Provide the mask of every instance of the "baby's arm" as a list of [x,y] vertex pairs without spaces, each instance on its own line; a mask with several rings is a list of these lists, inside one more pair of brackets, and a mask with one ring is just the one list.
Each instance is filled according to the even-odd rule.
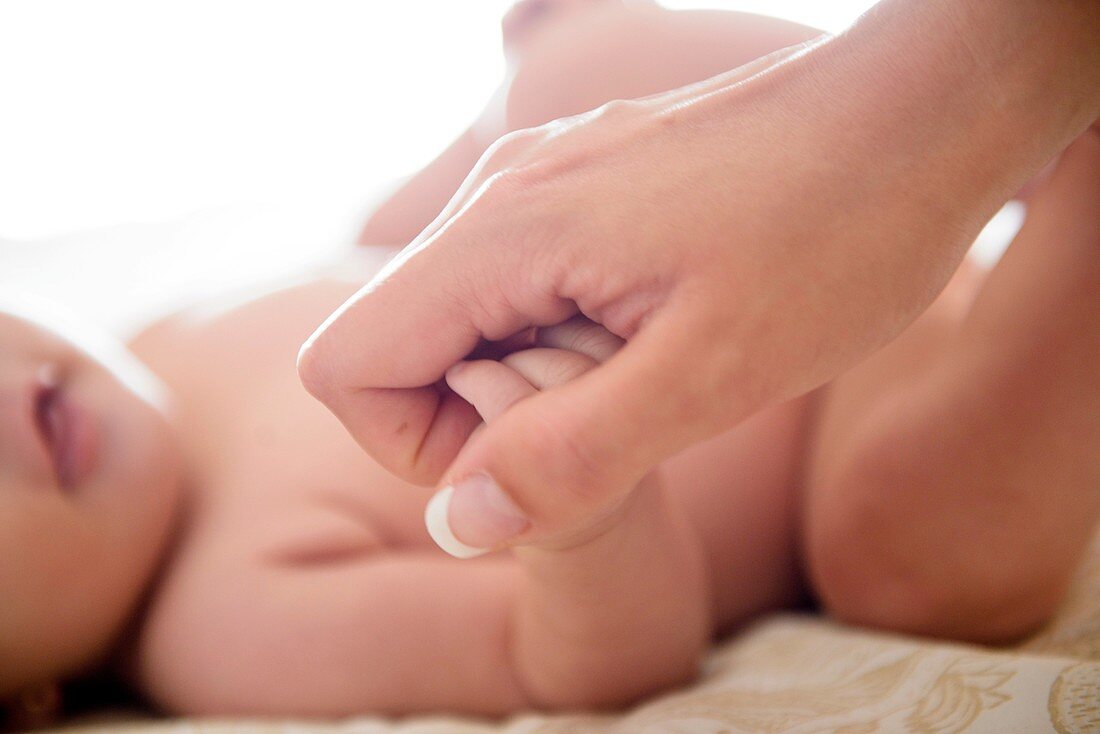
[[[668,501],[656,471],[643,479],[633,494],[608,517],[596,519],[564,548],[518,547],[513,553],[523,570],[514,611],[514,666],[535,703],[568,707],[623,703],[653,690],[690,679],[712,628],[700,541],[677,506]],[[474,405],[489,423],[516,401],[577,377],[613,354],[622,341],[584,318],[577,318],[542,332],[540,342],[570,347],[566,349],[538,348],[515,353],[500,361],[478,360],[448,371],[447,379],[452,388]]]
[[[402,713],[439,710],[496,716],[527,707],[588,708],[622,704],[657,689],[684,682],[693,676],[711,629],[699,541],[666,498],[657,476],[650,476],[625,505],[568,548],[516,548],[513,559],[502,555],[462,561],[432,550],[386,553],[326,564],[282,564],[243,558],[234,563],[224,553],[202,570],[172,578],[152,609],[139,660],[142,684],[157,702],[171,710],[188,713],[340,716],[366,712]],[[501,363],[475,362],[449,377],[460,393],[470,398],[489,420],[515,400],[578,375],[596,363],[592,357],[559,349],[538,349],[512,355]],[[573,322],[558,331],[582,347],[597,344],[589,328]]]

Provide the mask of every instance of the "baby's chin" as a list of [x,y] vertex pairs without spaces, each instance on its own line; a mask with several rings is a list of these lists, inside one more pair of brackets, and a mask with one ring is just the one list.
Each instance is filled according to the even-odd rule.
[[132,379],[123,380],[104,370],[75,386],[78,400],[86,395],[86,406],[99,431],[96,463],[82,484],[71,488],[71,498],[87,527],[95,535],[101,562],[85,570],[97,576],[100,589],[97,604],[103,608],[99,630],[107,634],[94,641],[97,647],[114,639],[135,611],[167,549],[179,514],[184,476],[181,450],[175,429],[159,402],[133,389]]
[[[90,370],[72,382],[73,401],[86,411],[97,432],[93,465],[75,485],[58,487],[56,497],[40,493],[32,500],[44,531],[37,535],[44,547],[36,550],[20,545],[12,545],[17,562],[15,579],[48,579],[49,587],[23,597],[31,612],[16,616],[15,631],[0,623],[0,634],[42,640],[15,657],[15,668],[0,676],[0,697],[34,681],[66,679],[106,660],[131,619],[167,548],[179,502],[181,485],[180,454],[170,425],[159,411],[126,389],[106,371]],[[35,560],[41,554],[47,561]]]
[[[48,479],[44,461],[52,463],[54,478],[41,482],[42,492],[14,493],[27,511],[10,516],[14,527],[35,530],[33,535],[11,534],[8,579],[37,579],[22,597],[27,604],[19,621],[21,639],[35,639],[34,625],[41,627],[43,645],[34,644],[26,656],[24,669],[62,676],[99,657],[128,621],[166,548],[179,502],[183,475],[180,449],[170,416],[170,399],[164,385],[118,340],[97,327],[83,325],[40,301],[25,298],[13,303],[0,294],[0,322],[6,368],[32,391],[35,421],[45,457],[36,465]],[[65,625],[69,634],[58,634],[58,625]],[[38,551],[26,544],[42,543]]]

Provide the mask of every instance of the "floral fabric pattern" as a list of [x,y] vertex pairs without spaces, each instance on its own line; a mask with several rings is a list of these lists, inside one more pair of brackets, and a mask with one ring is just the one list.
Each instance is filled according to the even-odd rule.
[[888,635],[841,626],[811,615],[774,615],[714,648],[701,679],[689,688],[664,694],[617,715],[521,715],[500,723],[441,717],[391,721],[368,717],[336,723],[184,720],[160,720],[113,714],[73,723],[57,731],[91,734],[122,731],[131,734],[445,734],[757,734],[862,734],[900,732],[989,734],[1054,732],[1058,734],[1097,734],[1100,730],[1100,533],[1079,570],[1062,609],[1045,629],[1015,648],[995,649]]

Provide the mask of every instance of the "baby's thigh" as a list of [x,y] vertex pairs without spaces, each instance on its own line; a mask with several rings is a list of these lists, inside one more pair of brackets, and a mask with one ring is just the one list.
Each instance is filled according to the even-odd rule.
[[730,431],[690,448],[666,462],[660,468],[670,489],[669,497],[682,504],[685,513],[701,538],[708,565],[717,626],[722,631],[761,613],[799,604],[803,596],[798,548],[799,485],[805,432],[812,409],[813,397],[805,397],[764,410]]
[[509,83],[506,110],[508,129],[537,126],[553,119],[590,110],[611,100],[639,98],[688,85],[731,70],[776,50],[817,37],[821,31],[783,20],[744,13],[710,10],[663,11],[651,8],[635,8],[623,3],[602,3],[582,12],[547,18],[543,32],[528,43]]
[[761,412],[726,433],[684,451],[661,466],[674,499],[681,503],[700,536],[706,553],[719,629],[726,629],[760,613],[799,604],[807,597],[802,556],[806,492],[811,491],[814,466],[823,466],[850,448],[854,430],[871,411],[921,379],[933,365],[948,357],[957,342],[963,320],[986,274],[979,265],[966,261],[934,304],[893,342],[817,392]]

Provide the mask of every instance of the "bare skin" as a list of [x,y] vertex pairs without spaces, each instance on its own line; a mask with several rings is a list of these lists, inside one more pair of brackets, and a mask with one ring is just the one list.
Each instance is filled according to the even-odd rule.
[[[255,298],[209,304],[155,325],[130,346],[177,398],[172,420],[186,480],[175,545],[123,658],[138,686],[168,711],[339,716],[363,712],[454,711],[497,715],[528,707],[611,707],[692,678],[707,640],[760,613],[817,597],[841,619],[908,631],[983,640],[1020,635],[1048,616],[1099,513],[1096,413],[1100,407],[1100,385],[1086,366],[1100,357],[1093,254],[1099,245],[1100,135],[1080,140],[1037,198],[1028,227],[992,276],[966,268],[930,310],[896,341],[817,393],[762,410],[735,428],[672,457],[633,486],[629,499],[595,515],[567,542],[499,551],[467,562],[444,555],[424,530],[423,510],[434,491],[396,478],[364,453],[332,414],[301,390],[293,362],[300,341],[361,283],[350,261],[339,266],[339,277],[319,277]],[[444,377],[469,419],[490,429],[511,409],[574,383],[620,354],[623,340],[581,318],[539,331],[536,348],[462,363]],[[868,521],[864,509],[884,495],[905,509],[905,522]],[[5,338],[3,355],[28,353],[41,338],[19,324]],[[919,584],[897,584],[889,553],[901,554]],[[165,468],[163,497],[174,497],[179,475]],[[939,441],[943,426],[967,426],[965,436]],[[153,527],[132,543],[138,548],[165,534]],[[1037,542],[1048,527],[1060,527],[1059,543]],[[1003,558],[1015,573],[985,573]],[[1066,502],[1043,502],[1052,490],[1063,494]],[[1028,348],[1038,339],[1053,345],[1043,352]],[[164,456],[149,456],[150,467],[165,467]],[[558,499],[580,499],[563,485]],[[1011,483],[1008,496],[985,495]],[[16,566],[7,583],[27,578]]]
[[[589,113],[508,134],[489,149],[448,204],[387,269],[331,315],[303,347],[298,367],[306,387],[332,409],[362,446],[394,472],[453,495],[448,531],[468,546],[564,544],[628,496],[640,478],[660,462],[768,407],[818,388],[894,338],[941,293],[983,222],[1038,169],[1100,118],[1100,5],[1083,0],[1033,0],[1003,4],[964,0],[885,0],[839,37],[779,52],[698,84],[639,100],[611,102]],[[616,356],[570,383],[516,404],[483,432],[463,401],[434,389],[437,382],[483,340],[501,340],[530,327],[558,323],[581,312],[628,342]],[[493,511],[481,479],[491,478],[498,507],[519,507],[526,523]],[[585,501],[559,502],[561,487],[571,487]],[[404,345],[399,334],[422,333],[425,345]]]
[[[135,613],[149,577],[163,553],[180,494],[181,460],[169,417],[172,406],[150,373],[120,345],[96,338],[94,329],[73,329],[53,319],[30,315],[24,304],[1,303],[0,308],[0,703],[17,694],[27,715],[15,715],[12,725],[32,727],[52,713],[58,701],[54,683],[103,664],[120,630]],[[6,723],[0,704],[0,728]]]
[[1073,144],[1031,202],[1026,224],[1005,256],[972,297],[981,276],[963,269],[950,290],[900,339],[832,384],[826,401],[809,471],[805,516],[805,541],[811,574],[825,604],[852,622],[987,641],[1011,638],[1031,628],[1049,614],[1068,581],[1067,572],[1094,531],[1100,511],[1100,383],[1093,368],[1100,353],[1100,129],[1092,129]]
[[[669,493],[656,487],[597,541],[566,553],[510,559],[503,553],[468,563],[447,557],[424,531],[423,512],[431,491],[397,480],[364,454],[332,416],[297,386],[293,363],[296,339],[355,286],[323,280],[263,298],[207,321],[163,324],[133,345],[181,398],[180,430],[194,478],[186,532],[144,622],[137,659],[141,684],[159,704],[178,711],[337,714],[365,711],[401,712],[442,709],[497,714],[532,705],[552,707],[615,703],[689,678],[717,619],[733,622],[762,608],[784,605],[799,592],[792,574],[780,590],[755,591],[720,610],[711,607],[699,539],[680,518],[707,488],[667,478]],[[602,677],[614,665],[621,690],[561,687],[576,671],[539,682],[547,656],[562,654],[564,630],[531,629],[508,640],[513,621],[539,619],[546,605],[531,600],[545,596],[547,603],[565,606],[591,627],[578,642],[605,640],[607,625],[640,639],[630,643],[645,659],[623,660],[619,644],[591,675]],[[607,622],[592,614],[592,589],[576,592],[587,601],[571,604],[563,591],[597,570],[601,596],[620,599],[619,608],[604,606]],[[791,530],[774,526],[769,545],[780,563],[788,562],[791,549],[780,547]],[[470,398],[512,399],[491,385],[474,387]],[[622,620],[637,616],[642,597],[651,619],[632,628]],[[536,584],[537,575],[574,567],[577,572]],[[622,556],[618,584],[606,565],[612,556]],[[537,362],[523,373],[529,378],[555,368]],[[227,362],[244,338],[252,348]],[[310,629],[309,655],[304,655],[300,636]],[[654,630],[664,630],[664,641],[655,646]],[[206,364],[222,364],[212,380]],[[724,539],[710,550],[722,553]],[[384,658],[385,666],[364,664]],[[566,660],[575,665],[577,649]]]
[[822,31],[769,17],[720,11],[669,12],[636,0],[628,7],[619,0],[557,0],[518,3],[503,22],[504,49],[509,62],[505,79],[478,119],[430,164],[404,182],[368,218],[359,236],[360,243],[401,245],[411,242],[443,209],[487,148],[504,134],[596,108],[611,99],[633,99],[681,87],[737,67],[773,51],[819,37]]
[[[968,266],[927,313],[898,340],[814,396],[763,411],[734,430],[676,456],[640,484],[631,501],[594,520],[593,530],[565,546],[521,548],[463,562],[441,553],[423,529],[423,508],[433,491],[397,480],[361,452],[331,415],[296,388],[292,359],[297,338],[355,286],[326,279],[279,292],[208,319],[166,322],[133,346],[182,398],[181,429],[193,480],[188,529],[143,625],[138,654],[139,681],[157,702],[171,710],[204,713],[283,713],[337,715],[367,710],[400,713],[435,709],[498,715],[526,707],[569,708],[623,704],[645,693],[690,679],[707,639],[765,610],[791,606],[810,592],[841,619],[891,629],[983,641],[1011,640],[1050,615],[1100,512],[1100,457],[1095,452],[1100,387],[1086,368],[1100,351],[1093,331],[1100,302],[1091,278],[1079,275],[1100,240],[1093,203],[1100,194],[1100,134],[1079,142],[1034,205],[1036,214],[1001,266],[988,277]],[[614,353],[621,340],[582,320],[543,331],[539,347],[450,371],[446,381],[491,424],[513,404],[576,378]],[[882,502],[907,506],[906,523],[885,525],[877,509]],[[901,583],[889,575],[893,553],[904,559],[918,583]],[[1036,338],[1060,345],[1048,352],[1029,348]],[[1047,263],[1036,278],[1032,259]]]
[[[1048,512],[1050,524],[1064,521],[1065,505],[1040,503],[1052,476],[1062,476],[1061,491],[1076,498],[1075,533],[1034,563],[1043,573],[993,576],[984,584],[957,584],[955,572],[979,575],[994,559],[981,541],[985,507],[969,504],[957,486],[995,480],[979,472],[986,465],[964,456],[935,477],[913,472],[941,460],[938,444],[904,454],[866,427],[902,393],[917,391],[911,414],[902,412],[892,435],[903,445],[928,427],[950,424],[969,403],[950,397],[970,381],[929,389],[921,364],[956,377],[979,354],[994,368],[1008,358],[985,343],[1019,320],[1013,308],[996,314],[991,323],[974,322],[990,302],[1028,303],[1030,288],[1078,294],[1063,302],[1070,311],[1095,309],[1095,295],[1068,290],[1056,279],[1044,283],[1006,276],[1021,258],[1078,258],[1089,245],[1061,238],[1060,221],[1084,222],[1089,210],[1070,206],[1063,218],[1026,232],[985,290],[983,273],[969,265],[925,315],[898,340],[821,392],[762,411],[733,430],[679,454],[639,485],[633,500],[592,518],[590,529],[568,543],[459,562],[441,555],[423,530],[422,509],[432,492],[398,480],[358,451],[331,416],[299,393],[273,410],[271,395],[294,394],[288,356],[301,334],[354,286],[324,280],[270,296],[191,327],[171,323],[136,346],[154,366],[181,341],[195,345],[187,362],[158,369],[178,391],[198,390],[186,403],[211,412],[191,417],[195,466],[219,466],[207,477],[195,503],[194,527],[146,624],[141,658],[144,684],[164,706],[183,710],[336,713],[367,709],[399,712],[441,708],[496,714],[524,706],[568,707],[614,705],[690,677],[704,640],[765,610],[794,605],[811,593],[840,617],[887,628],[989,641],[1021,635],[1049,615],[1100,508],[1090,477],[1067,477],[1030,455],[1029,483],[1006,503],[1004,522],[988,533],[1022,533],[1022,519]],[[583,321],[541,332],[543,347],[447,372],[446,383],[491,426],[507,409],[558,383],[571,382],[611,356],[622,340]],[[901,525],[875,526],[857,512],[886,480],[899,502],[937,496]],[[1076,171],[1042,196],[1046,207],[1063,207],[1092,189],[1086,173],[1097,157],[1087,140],[1075,151]],[[1020,435],[1035,418],[1010,410],[998,421],[974,426],[988,448]],[[921,586],[902,585],[868,558],[881,557],[896,542],[923,577]],[[1076,453],[1070,465],[1097,469],[1097,460],[1066,423],[1048,416],[1046,437],[1061,435]],[[219,391],[205,380],[187,388],[203,364],[225,364]],[[243,537],[235,513],[253,515],[259,506],[271,522],[252,522],[254,536]],[[1083,375],[1067,373],[1050,388],[1062,395],[1078,389]],[[935,525],[944,515],[977,535],[943,535]],[[897,588],[897,602],[881,605],[856,593]],[[1044,359],[1014,359],[1023,373],[1051,369]],[[1083,339],[1064,363],[1076,364],[1096,346]],[[292,630],[309,630],[312,654],[305,658]],[[235,608],[261,603],[264,615],[241,615]],[[246,683],[259,671],[279,671],[260,685]],[[1035,557],[1035,543],[1012,546],[1020,556]],[[927,404],[943,410],[931,422],[919,410]],[[912,475],[906,484],[891,481],[906,466]],[[1014,394],[995,390],[993,397],[1013,405]],[[958,348],[978,328],[975,347]],[[246,359],[235,352],[247,340],[252,346]]]

